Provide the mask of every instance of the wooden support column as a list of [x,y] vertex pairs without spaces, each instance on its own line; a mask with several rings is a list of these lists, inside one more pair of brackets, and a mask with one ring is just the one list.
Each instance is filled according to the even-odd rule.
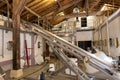
[[49,46],[46,42],[46,58],[44,59],[50,60],[50,55]]
[[17,78],[23,75],[22,69],[20,69],[20,15],[23,10],[27,0],[13,0],[13,13],[12,17],[13,23],[13,70],[11,70],[10,76],[13,78]]
[[49,46],[46,42],[46,56],[49,56],[50,54],[49,50]]
[[13,70],[17,70],[20,69],[20,15],[17,15],[13,21]]

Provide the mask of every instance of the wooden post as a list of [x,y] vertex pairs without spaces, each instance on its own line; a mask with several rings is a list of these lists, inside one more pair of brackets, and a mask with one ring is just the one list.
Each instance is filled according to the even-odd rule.
[[20,15],[16,15],[18,16],[14,18],[16,19],[13,20],[13,70],[17,70],[20,69]]
[[17,78],[23,75],[22,69],[20,69],[20,15],[23,10],[27,0],[13,0],[13,13],[12,17],[13,23],[13,70],[11,70],[10,76],[13,78]]
[[50,55],[49,46],[46,42],[46,50],[45,55],[46,53],[46,58],[44,59],[50,60]]

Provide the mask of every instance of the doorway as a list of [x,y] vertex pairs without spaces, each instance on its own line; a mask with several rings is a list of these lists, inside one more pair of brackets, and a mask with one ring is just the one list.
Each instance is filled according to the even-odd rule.
[[78,41],[78,47],[83,48],[81,49],[87,50],[87,47],[91,47],[91,41]]

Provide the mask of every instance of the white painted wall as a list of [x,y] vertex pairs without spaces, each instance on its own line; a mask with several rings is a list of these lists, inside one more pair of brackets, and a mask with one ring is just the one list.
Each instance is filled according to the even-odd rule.
[[[6,33],[4,29],[4,57],[0,56],[0,62],[2,62],[12,60],[12,49],[10,52],[7,48],[7,43],[8,41],[12,41],[12,33],[13,32],[9,31]],[[32,42],[32,38],[31,34],[27,33],[21,33],[20,36],[21,40],[20,38],[20,46],[21,50],[20,48],[21,56],[21,57],[25,56],[24,53],[25,55],[25,50],[24,46],[25,46],[24,40],[26,37],[27,42],[27,46],[28,48],[32,48],[32,44],[31,40]],[[35,44],[35,48],[34,46],[35,50],[35,57],[37,60],[37,61],[41,62],[39,61],[43,61],[42,58],[38,58],[39,54],[40,56],[42,52],[42,44],[41,47],[40,49],[37,49],[37,42],[40,41],[42,43],[41,41],[42,41],[41,37],[39,36],[36,43]],[[2,35],[2,31],[0,28],[0,54],[2,54],[2,46],[3,40],[2,42],[3,38],[2,37],[3,33]],[[4,67],[7,69],[12,69],[12,65],[10,64],[6,65],[4,65]],[[30,52],[28,51],[29,54],[31,54],[31,50]],[[0,65],[1,66],[3,66],[3,65]],[[26,57],[25,58],[26,60]]]
[[[102,41],[103,41],[103,44],[105,42],[105,39],[107,43],[106,44],[107,44],[107,46],[103,45],[103,51],[106,52],[107,55],[109,55],[109,53],[108,52],[110,52],[110,56],[112,56],[112,57],[120,56],[120,16],[114,19],[113,21],[108,24],[108,31],[109,31],[109,33],[107,33],[107,26],[106,25],[102,29],[100,29],[102,35]],[[112,46],[110,46],[110,50],[108,46],[109,42],[108,42],[108,36],[109,36],[109,38],[110,38],[112,39],[115,40],[115,38],[118,38],[119,46],[118,47],[115,47],[115,45]],[[113,41],[113,44],[115,44],[115,41]],[[94,37],[96,37],[94,36]],[[109,51],[108,51],[109,50]]]
[[88,26],[84,27],[81,28],[81,17],[78,18],[79,20],[79,22],[77,22],[76,21],[76,18],[71,18],[66,21],[64,21],[54,26],[57,27],[58,27],[62,25],[66,24],[66,22],[70,22],[68,21],[72,22],[76,22],[76,24],[76,28],[78,29],[86,29],[93,28],[94,24],[94,22],[93,24],[95,16],[88,16],[87,19],[87,25]]
[[[8,41],[12,41],[12,33],[13,32],[9,31],[6,33],[4,29],[4,58],[1,57],[0,59],[0,63],[1,62],[5,60],[9,60],[13,58],[9,56],[13,56],[10,54],[12,54],[12,50],[9,51],[7,48],[7,43]],[[24,54],[24,33],[21,33],[20,36],[21,40],[20,41],[21,55],[21,58]],[[30,48],[31,46],[31,35],[27,33],[25,33],[27,42],[27,47]],[[0,30],[0,37],[1,35],[0,40],[0,55],[2,52],[2,41],[3,43],[2,38],[3,33],[2,35],[2,30]]]
[[[37,64],[41,64],[43,61],[43,56],[42,58],[43,54],[43,40],[41,36],[36,35],[34,38],[35,46],[35,63]],[[38,48],[38,42],[40,42],[40,48]]]
[[[31,36],[32,38],[31,34],[27,33],[21,33],[20,36],[20,49],[21,57],[25,57],[25,63],[26,61],[25,47],[25,39],[27,43],[27,48],[28,48],[32,48],[31,40],[32,39]],[[32,49],[31,50],[29,49],[28,52],[28,56],[32,55],[31,54]],[[30,64],[31,66],[31,60],[29,60]],[[32,54],[34,54],[33,52]],[[27,66],[27,63],[26,64]]]
[[119,44],[118,48],[117,46],[116,48],[115,45],[111,46],[110,49],[111,56],[115,57],[116,56],[120,56],[120,16],[118,17],[110,23],[109,24],[109,37],[113,39],[118,38]]
[[[12,51],[8,51],[7,47],[7,43],[8,41],[12,41],[12,32],[10,31],[9,30],[7,34],[4,29],[4,32],[3,30],[4,33],[3,32],[2,34],[2,30],[0,30],[0,55],[2,55],[2,44],[5,44],[4,45],[4,49],[3,54],[4,52],[4,57],[0,56],[0,62],[12,59]],[[4,39],[2,37],[3,34],[4,34]],[[2,41],[3,39],[4,41]],[[4,42],[5,43],[3,43],[3,42]]]
[[91,41],[93,38],[92,33],[93,35],[92,31],[80,31],[82,32],[78,32],[74,35],[76,35],[76,40],[79,41]]
[[68,36],[69,37],[61,37],[64,39],[70,42],[72,41],[72,37]]
[[94,31],[93,37],[94,45],[97,49],[98,47],[97,41],[99,41],[99,34],[97,30],[95,33]]
[[93,24],[95,16],[88,16],[87,19],[87,26],[85,27],[81,27],[81,17],[79,17],[79,22],[76,22],[76,28],[81,29],[86,29],[93,28],[94,24],[94,22]]

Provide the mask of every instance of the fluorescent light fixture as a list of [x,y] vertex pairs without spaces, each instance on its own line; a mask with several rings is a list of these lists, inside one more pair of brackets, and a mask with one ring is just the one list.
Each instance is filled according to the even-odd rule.
[[56,1],[58,0],[54,0]]

